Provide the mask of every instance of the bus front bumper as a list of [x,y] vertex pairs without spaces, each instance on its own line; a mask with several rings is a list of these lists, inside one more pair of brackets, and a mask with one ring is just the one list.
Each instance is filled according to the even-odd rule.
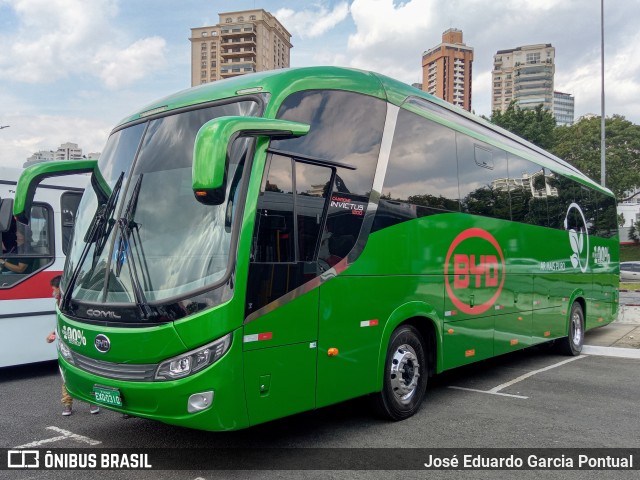
[[[249,427],[245,398],[242,359],[242,338],[240,329],[234,332],[234,337],[227,353],[213,364],[199,372],[179,380],[139,382],[116,380],[99,376],[80,369],[59,357],[60,368],[67,390],[71,396],[77,399],[130,415],[197,429],[217,431],[234,430]],[[122,407],[96,401],[94,390],[95,386],[116,390],[120,395]]]

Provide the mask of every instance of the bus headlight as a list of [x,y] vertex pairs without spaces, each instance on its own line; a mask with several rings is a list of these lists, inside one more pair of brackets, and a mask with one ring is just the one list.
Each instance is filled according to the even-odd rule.
[[58,337],[58,349],[60,353],[65,360],[71,364],[75,364],[74,363],[71,351],[67,345]]
[[231,333],[211,343],[197,349],[172,358],[160,363],[156,371],[155,380],[173,380],[185,377],[198,371],[213,363],[223,356],[228,351],[231,341]]

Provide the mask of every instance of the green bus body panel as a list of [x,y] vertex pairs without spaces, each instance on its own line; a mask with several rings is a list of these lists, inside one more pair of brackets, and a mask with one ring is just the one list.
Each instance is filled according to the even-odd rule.
[[441,347],[443,351],[443,361],[442,370],[445,370],[468,364],[494,356],[494,317],[485,316],[483,317],[464,320],[456,322],[445,322],[443,341]]
[[[108,362],[121,363],[156,363],[189,350],[181,340],[174,327],[173,322],[156,326],[132,329],[88,324],[79,322],[69,319],[58,313],[58,331],[63,341],[74,351],[84,356]],[[108,335],[112,346],[107,353],[101,353],[94,347],[95,337],[100,334]],[[69,335],[74,335],[82,340],[76,344],[66,339],[65,331],[70,330]],[[201,342],[204,336],[200,335]]]
[[[245,340],[243,347],[245,354],[245,391],[249,418],[252,425],[307,410],[315,408],[317,351],[316,344],[318,332],[318,303],[319,289],[314,289],[295,300],[284,304],[248,323],[244,327]],[[266,280],[264,288],[268,288]]]
[[[409,318],[419,317],[425,322],[431,322],[427,316],[437,319],[437,312],[442,310],[442,283],[435,277],[401,276],[345,276],[332,279],[321,286],[318,350],[318,371],[317,406],[320,407],[380,390],[382,377],[380,368],[384,361],[389,338],[397,325]],[[339,350],[337,356],[329,356],[328,351],[332,348]]]
[[[94,402],[91,394],[96,384],[120,389],[124,408],[111,407],[107,408],[141,417],[192,428],[218,431],[245,428],[249,425],[244,399],[242,336],[242,329],[234,331],[230,350],[214,364],[193,375],[181,380],[158,382],[138,382],[118,381],[96,376],[72,366],[60,357],[59,362],[64,375],[66,387],[72,397],[88,402]],[[187,401],[191,394],[214,390],[212,406],[204,411],[196,413],[187,413]]]
[[175,330],[181,340],[184,344],[187,350],[193,349],[225,335],[231,331],[241,327],[242,323],[243,310],[237,301],[232,300],[226,303],[185,318],[172,322]]
[[252,342],[245,342],[244,351],[301,343],[308,343],[317,341],[318,335],[318,327],[317,323],[319,290],[314,289],[292,301],[286,303],[244,325],[245,335],[251,335],[270,334],[271,339]]
[[66,161],[52,161],[35,164],[24,169],[18,181],[16,188],[16,195],[14,200],[13,213],[21,222],[28,223],[28,213],[37,187],[40,182],[46,178],[76,174],[81,173],[89,173],[93,172],[97,165],[97,160],[68,160]]
[[309,342],[248,350],[244,352],[245,375],[244,382],[249,419],[251,425],[257,424],[315,408],[316,377],[315,373],[317,358],[317,348],[311,348]]

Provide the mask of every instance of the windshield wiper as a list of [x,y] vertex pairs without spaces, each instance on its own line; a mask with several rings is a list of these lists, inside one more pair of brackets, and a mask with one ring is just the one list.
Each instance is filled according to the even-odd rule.
[[62,297],[60,309],[66,310],[72,292],[91,245],[95,242],[96,246],[94,253],[94,260],[98,250],[102,251],[113,226],[110,218],[115,208],[124,177],[124,172],[121,172],[111,193],[104,204],[100,205],[97,209],[89,228],[84,238],[85,243],[79,259],[74,269],[70,280]]
[[[132,244],[136,251],[140,264],[148,273],[148,269],[144,255],[144,252],[140,252],[140,248],[134,234],[132,238],[132,233],[135,228],[139,238],[139,226],[134,220],[135,214],[143,177],[142,172],[137,180],[123,214],[118,220],[119,232],[119,240],[115,258],[116,266],[116,277],[119,276],[129,249],[129,239],[133,238]],[[136,303],[144,319],[149,319],[153,313],[147,301],[140,283],[135,258],[131,255],[129,265],[129,271],[132,288],[136,299]]]

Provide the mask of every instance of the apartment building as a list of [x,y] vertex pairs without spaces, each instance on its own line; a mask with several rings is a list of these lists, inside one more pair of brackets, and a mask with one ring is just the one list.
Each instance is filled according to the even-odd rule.
[[61,144],[56,151],[54,156],[56,161],[65,160],[78,160],[83,158],[82,152],[82,148],[79,148],[78,144],[69,142]]
[[499,50],[494,57],[494,67],[492,73],[493,92],[492,97],[492,111],[499,111],[504,112],[513,100],[522,109],[533,109],[541,103],[546,110],[553,111],[554,97],[555,49],[551,44],[538,44],[536,45],[528,45],[506,50]]
[[472,66],[474,54],[473,48],[463,43],[463,31],[451,28],[442,34],[442,43],[423,53],[422,62],[423,76],[421,89],[466,110],[471,111],[472,89]]
[[575,98],[571,94],[554,91],[553,114],[556,120],[556,124],[560,126],[565,126],[572,125],[574,122]]
[[212,26],[192,28],[190,40],[191,44],[191,86],[198,85],[243,74],[290,67],[291,35],[281,23],[271,14],[262,9],[220,13],[218,24]]

